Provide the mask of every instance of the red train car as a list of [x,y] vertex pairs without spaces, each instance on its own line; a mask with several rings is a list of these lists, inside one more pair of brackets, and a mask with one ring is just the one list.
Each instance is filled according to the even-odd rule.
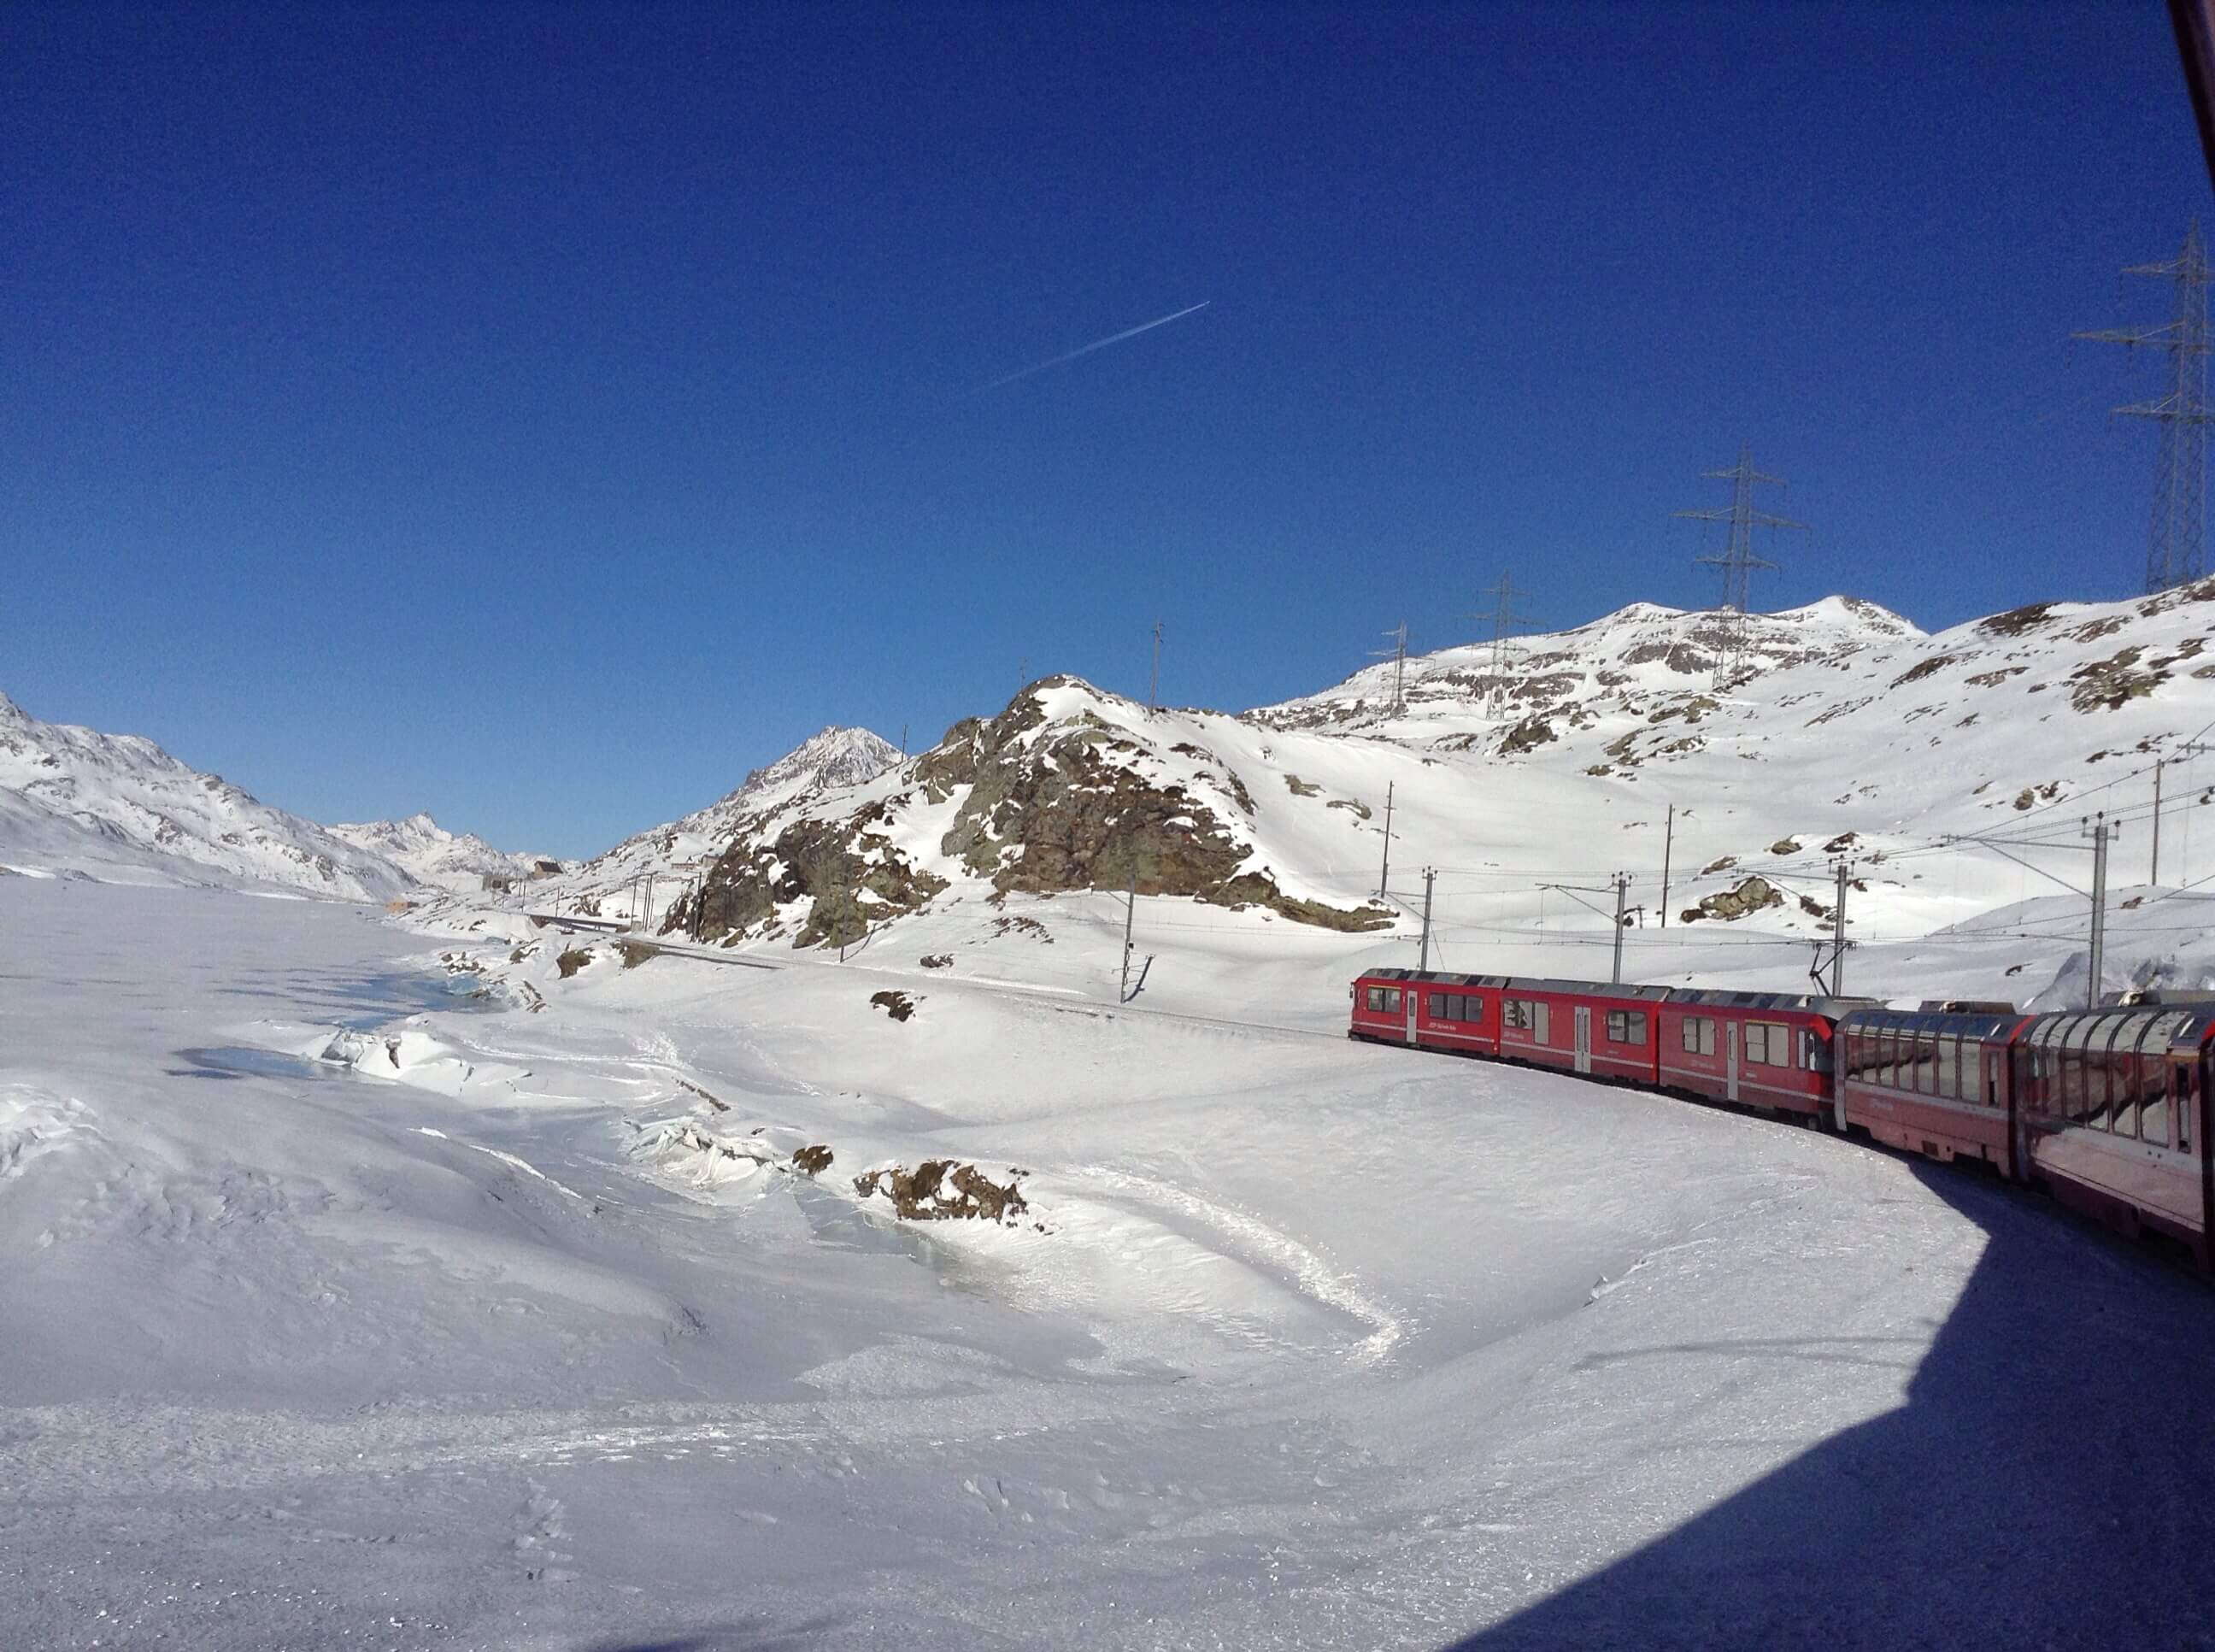
[[1825,1121],[1833,1108],[1833,1035],[1839,1020],[1873,1001],[1806,994],[1672,990],[1661,1006],[1657,1084],[1698,1096]]
[[1943,1160],[1967,1157],[1991,1164],[2013,1177],[2022,1175],[2015,1145],[2011,1050],[2020,1034],[2037,1018],[2022,1013],[1902,1011],[1868,1009],[1848,1015],[1838,1028],[1836,1124],[1842,1132],[1857,1127],[1880,1143]]
[[1467,1054],[1498,1055],[1500,1050],[1500,992],[1505,978],[1383,967],[1365,972],[1353,985],[1353,1009],[1349,1037],[1404,1044]]
[[1598,1077],[1655,1084],[1656,1011],[1671,993],[1666,987],[1579,982],[1516,977],[1506,979],[1500,986],[1499,1053],[1504,1058]]
[[2209,1234],[2215,1226],[2215,1143],[2211,1143],[2211,1078],[2215,1078],[2215,1004],[2120,1007],[2040,1016],[2016,1037],[2010,1050],[2015,1153],[2022,1175],[2046,1185],[2058,1199],[2133,1236],[2149,1229],[2182,1243],[2204,1268],[2211,1264]]

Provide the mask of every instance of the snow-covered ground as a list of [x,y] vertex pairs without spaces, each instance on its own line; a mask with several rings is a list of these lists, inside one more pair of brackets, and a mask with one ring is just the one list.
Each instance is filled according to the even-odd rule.
[[[334,905],[9,878],[0,896],[0,1645],[627,1648],[897,1643],[907,1647],[2209,1645],[2215,1323],[2206,1287],[2009,1188],[1780,1125],[1556,1077],[1350,1045],[1338,1035],[1351,966],[1406,946],[1169,901],[1139,903],[1140,949],[1161,958],[1136,1004],[1116,1005],[1120,906],[1103,895],[948,903],[849,955],[760,949],[774,972],[662,955],[627,967],[615,945],[480,912],[459,937],[424,937]],[[899,1222],[854,1176],[942,1157],[1020,1183],[1029,1206],[1013,1224]],[[1864,983],[1960,992],[2008,966],[1941,947],[1856,956]],[[2069,943],[2015,941],[2025,974],[2065,971]],[[814,1178],[791,1164],[807,1145],[834,1155]]]

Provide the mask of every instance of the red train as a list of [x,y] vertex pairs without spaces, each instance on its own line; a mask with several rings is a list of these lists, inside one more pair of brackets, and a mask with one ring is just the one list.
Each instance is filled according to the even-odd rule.
[[1385,968],[1366,971],[1353,983],[1350,1038],[1494,1058],[1771,1112],[1943,1160],[1973,1158],[2133,1236],[2151,1232],[2178,1243],[2207,1268],[2215,1224],[2215,1002],[2149,1002],[2083,1012],[2023,1013],[1999,1004],[1896,1012],[1868,999],[1690,990]]

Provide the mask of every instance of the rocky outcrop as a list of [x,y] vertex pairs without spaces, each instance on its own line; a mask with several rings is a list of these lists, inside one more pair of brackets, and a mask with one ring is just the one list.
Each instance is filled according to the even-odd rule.
[[1758,876],[1747,876],[1730,889],[1703,897],[1696,906],[1685,909],[1678,914],[1680,923],[1690,924],[1709,918],[1728,922],[1764,909],[1784,905],[1784,897],[1776,886]]
[[[994,897],[1102,889],[1193,899],[1231,907],[1260,906],[1297,922],[1353,931],[1390,926],[1394,915],[1380,905],[1343,909],[1286,894],[1234,821],[1255,810],[1245,783],[1216,756],[1169,765],[1144,737],[1138,713],[1127,726],[1100,714],[1117,706],[1071,678],[1054,677],[1032,684],[995,718],[962,720],[905,771],[901,789],[881,791],[846,814],[758,820],[715,861],[697,895],[677,902],[663,926],[711,940],[769,936],[792,924],[795,946],[854,944],[883,920],[919,909],[963,876],[988,883]],[[892,826],[911,811],[954,806],[932,857],[919,863],[894,843]]]
[[707,871],[697,894],[675,902],[662,924],[662,932],[684,931],[709,942],[758,934],[772,924],[782,906],[807,902],[794,944],[844,946],[858,943],[878,922],[919,909],[948,887],[947,880],[913,864],[881,830],[888,816],[887,803],[881,799],[844,818],[803,819],[787,825],[766,844],[744,838],[732,844]]
[[[1383,909],[1340,909],[1285,896],[1267,869],[1246,869],[1251,852],[1203,798],[1181,782],[1154,780],[1141,771],[1149,749],[1126,730],[1088,710],[1049,728],[1036,693],[1028,691],[990,725],[958,725],[959,747],[942,766],[925,762],[950,787],[966,775],[969,790],[942,844],[942,851],[1003,893],[1049,894],[1084,889],[1135,889],[1142,894],[1190,897],[1227,906],[1261,906],[1298,921],[1353,930],[1388,926],[1392,916]],[[1241,806],[1251,806],[1242,782],[1226,771],[1218,783]],[[1072,679],[1051,678],[1034,689],[1070,685]]]

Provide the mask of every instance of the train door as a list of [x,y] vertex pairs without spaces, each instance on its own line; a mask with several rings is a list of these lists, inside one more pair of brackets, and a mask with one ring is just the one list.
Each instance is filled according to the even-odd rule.
[[2189,1151],[2199,1164],[2201,1202],[2200,1260],[2203,1266],[2215,1266],[2215,1139],[2211,1139],[2211,1126],[2215,1126],[2215,1095],[2211,1095],[2211,1052],[2203,1049],[2195,1059],[2172,1062],[2173,1139],[2180,1149]]
[[1405,1021],[1405,1043],[1413,1047],[1418,1043],[1417,1021],[1419,992],[1417,989],[1409,988],[1403,994]]
[[1735,1020],[1725,1021],[1727,1035],[1726,1067],[1725,1078],[1727,1098],[1735,1103],[1739,1098],[1740,1062],[1740,1026]]
[[1580,1074],[1589,1074],[1592,1071],[1592,1031],[1591,1011],[1588,1007],[1580,1005],[1574,1008],[1574,1071]]

